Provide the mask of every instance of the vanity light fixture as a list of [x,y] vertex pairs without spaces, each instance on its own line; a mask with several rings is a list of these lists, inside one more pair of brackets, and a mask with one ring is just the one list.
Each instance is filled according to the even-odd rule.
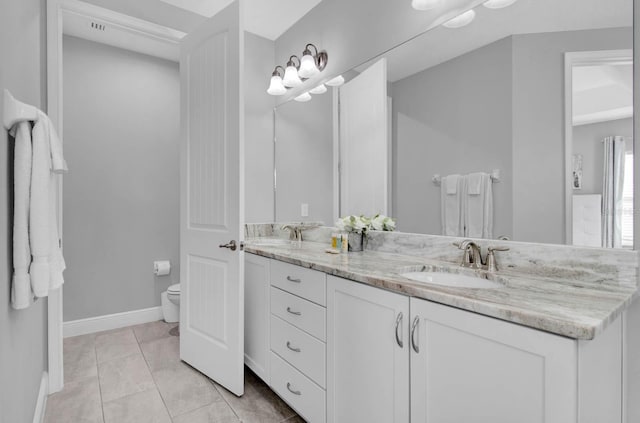
[[444,23],[443,22],[443,26],[454,29],[463,27],[471,23],[474,19],[476,14],[474,10],[469,10],[463,13]]
[[277,96],[286,94],[286,88],[283,84],[282,76],[278,70],[278,68],[282,69],[284,74],[285,69],[278,65],[273,71],[269,87],[267,91],[268,94]]
[[316,87],[310,90],[309,93],[312,94],[322,94],[326,92],[327,90],[326,86],[323,84],[321,84]]
[[312,98],[309,92],[305,92],[294,98],[295,101],[302,102],[306,102],[311,100]]
[[[316,46],[312,44],[307,44],[303,53],[298,73],[299,77],[308,79],[315,76],[321,72],[326,66],[328,59],[327,51],[320,51],[319,53]],[[311,53],[310,47],[313,47],[315,54]]]
[[494,9],[498,9],[510,6],[511,5],[517,1],[518,0],[489,0],[482,4],[487,8]]
[[[294,88],[299,86],[303,83],[298,74],[298,70],[300,63],[298,57],[294,55],[292,55],[287,63],[283,80],[283,86],[290,88]],[[294,58],[298,61],[298,65],[295,65]]]
[[325,81],[325,85],[334,87],[337,86],[343,85],[345,81],[343,76],[341,75],[339,75],[326,82]]
[[422,11],[430,10],[436,7],[440,4],[441,0],[412,0],[411,4],[414,9]]

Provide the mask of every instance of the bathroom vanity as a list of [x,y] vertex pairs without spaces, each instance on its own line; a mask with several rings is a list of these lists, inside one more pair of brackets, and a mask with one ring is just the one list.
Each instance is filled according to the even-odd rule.
[[[430,258],[430,248],[411,255],[380,251],[389,241],[370,240],[377,251],[332,255],[325,253],[326,244],[313,242],[246,245],[245,363],[306,420],[312,422],[578,422],[622,422],[624,310],[636,297],[636,265],[633,252],[610,253],[618,258],[602,258],[590,276],[576,260],[572,270],[549,266],[542,258],[537,273],[524,275],[517,264],[492,276],[502,287],[479,289],[432,285],[407,279],[402,273],[420,271],[459,274],[464,271],[450,257],[460,254],[451,244],[451,238],[404,234],[405,238],[420,237],[449,249],[448,257]],[[519,263],[517,242],[513,252],[501,261]],[[482,272],[467,272],[466,276],[483,277]],[[573,246],[552,248],[576,250]]]

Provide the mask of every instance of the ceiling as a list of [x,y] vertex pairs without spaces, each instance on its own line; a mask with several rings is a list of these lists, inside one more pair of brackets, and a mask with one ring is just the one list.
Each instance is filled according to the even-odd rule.
[[[244,0],[245,30],[274,41],[322,0]],[[160,2],[172,5],[206,17],[211,17],[228,5],[233,0],[157,0]]]
[[573,98],[573,125],[580,125],[632,117],[633,113],[633,64],[628,64],[577,66],[573,68],[572,82]]
[[519,0],[513,5],[503,9],[492,10],[481,6],[475,8],[477,15],[475,20],[467,26],[459,29],[450,29],[440,26],[384,54],[388,61],[388,79],[394,82],[511,35],[601,28],[624,27],[631,27],[633,23],[633,0]]

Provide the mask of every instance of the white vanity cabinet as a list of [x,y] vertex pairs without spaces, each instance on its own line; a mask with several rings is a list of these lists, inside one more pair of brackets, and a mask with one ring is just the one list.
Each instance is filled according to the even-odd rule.
[[405,296],[336,277],[328,276],[327,281],[327,423],[357,422],[402,423],[409,421],[409,340],[408,336],[409,298]]
[[415,423],[442,422],[509,423],[560,423],[576,421],[576,348],[573,340],[419,299],[411,298],[411,421]]
[[244,347],[245,364],[257,375],[268,384],[269,380],[270,352],[270,327],[269,323],[270,313],[270,302],[268,301],[270,289],[270,268],[271,260],[254,254],[245,254],[245,305],[244,312],[245,316]]

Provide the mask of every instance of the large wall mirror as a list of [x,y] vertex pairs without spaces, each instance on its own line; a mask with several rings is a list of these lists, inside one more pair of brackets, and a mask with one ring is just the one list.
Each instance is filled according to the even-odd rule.
[[[507,8],[492,10],[479,5],[474,22],[458,29],[439,26],[343,74],[346,82],[304,102],[290,101],[275,108],[276,168],[276,220],[318,220],[328,224],[349,211],[344,208],[344,186],[345,159],[340,153],[355,137],[343,128],[355,125],[343,111],[349,87],[372,67],[385,62],[386,117],[373,122],[387,132],[379,138],[388,146],[386,154],[378,143],[374,153],[359,145],[356,162],[366,174],[372,167],[381,177],[374,186],[385,185],[386,212],[397,219],[397,228],[404,232],[490,237],[532,242],[627,248],[633,248],[633,129],[632,90],[633,1],[625,0],[519,0]],[[474,217],[465,221],[456,212]],[[475,232],[464,232],[475,225]]]

